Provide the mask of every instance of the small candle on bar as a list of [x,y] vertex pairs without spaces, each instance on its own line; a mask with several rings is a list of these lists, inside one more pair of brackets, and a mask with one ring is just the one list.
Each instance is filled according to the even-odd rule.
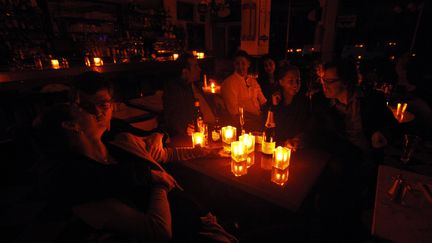
[[204,134],[201,132],[194,132],[192,135],[192,145],[194,148],[198,146],[201,147],[203,147],[204,143]]
[[94,57],[93,59],[94,61],[94,65],[98,67],[101,66],[103,66],[103,60],[102,59],[98,57]]
[[60,67],[58,59],[51,59],[51,64],[53,69],[60,69]]

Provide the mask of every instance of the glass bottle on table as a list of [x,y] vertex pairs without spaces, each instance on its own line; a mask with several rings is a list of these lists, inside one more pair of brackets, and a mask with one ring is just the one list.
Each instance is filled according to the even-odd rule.
[[211,135],[212,140],[213,142],[217,142],[221,141],[221,128],[219,120],[219,117],[215,117],[215,123],[212,130]]
[[267,118],[265,125],[265,126],[262,137],[262,153],[270,155],[272,155],[275,148],[276,143],[275,140],[275,130],[276,126],[274,118],[274,114],[271,106],[268,111]]
[[204,134],[204,121],[203,114],[200,109],[200,104],[198,99],[195,99],[194,104],[194,115],[193,119],[194,131],[197,132],[203,132]]

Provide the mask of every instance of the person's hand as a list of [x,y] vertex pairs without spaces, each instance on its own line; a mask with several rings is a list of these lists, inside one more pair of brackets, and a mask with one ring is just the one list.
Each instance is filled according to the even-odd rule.
[[171,191],[175,187],[181,190],[183,190],[183,188],[179,186],[175,179],[172,176],[165,172],[161,171],[151,170],[151,172],[153,183],[161,185],[168,189],[167,190],[167,191]]
[[377,149],[382,148],[388,144],[388,142],[386,138],[381,132],[377,131],[378,132],[374,132],[371,137],[371,141],[372,147]]
[[152,134],[143,138],[144,141],[146,145],[146,150],[150,155],[151,157],[157,161],[161,160],[165,155],[166,152],[163,143],[163,138],[164,134],[160,133],[152,133]]
[[272,104],[275,106],[279,104],[282,99],[282,96],[280,92],[276,92],[272,94]]
[[192,136],[193,132],[195,131],[195,127],[194,124],[188,124],[188,126],[186,130],[186,132],[188,136]]
[[295,151],[304,147],[304,141],[299,137],[293,137],[295,138],[288,139],[285,141],[284,146],[291,149],[293,151]]

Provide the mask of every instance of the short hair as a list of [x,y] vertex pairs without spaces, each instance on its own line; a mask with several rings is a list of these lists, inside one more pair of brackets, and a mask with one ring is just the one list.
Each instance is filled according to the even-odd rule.
[[236,59],[238,57],[242,57],[246,58],[249,62],[251,62],[251,58],[249,54],[245,51],[243,50],[239,50],[234,54],[233,59]]
[[280,66],[278,74],[278,80],[282,79],[288,72],[294,71],[299,73],[300,75],[300,70],[297,66],[289,64],[285,64]]
[[180,73],[181,73],[183,69],[190,69],[190,65],[189,60],[191,59],[195,59],[195,56],[192,54],[188,52],[184,52],[177,58],[176,65],[179,72]]
[[74,84],[74,90],[77,92],[81,92],[85,93],[89,95],[92,95],[96,93],[101,90],[107,89],[111,94],[113,90],[111,83],[107,80],[105,79],[101,73],[94,71],[87,71],[77,76],[76,81]]
[[339,77],[341,82],[347,86],[348,88],[352,88],[357,82],[357,73],[355,64],[352,61],[343,59],[340,59],[324,64],[324,70],[333,69],[335,69]]

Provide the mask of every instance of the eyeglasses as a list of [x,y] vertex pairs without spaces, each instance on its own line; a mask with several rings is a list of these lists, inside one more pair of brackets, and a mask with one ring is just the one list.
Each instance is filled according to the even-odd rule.
[[106,111],[107,110],[111,108],[112,108],[113,103],[113,99],[109,99],[111,100],[95,102],[85,101],[81,101],[76,103],[76,105],[88,112],[88,113],[96,115],[98,112],[98,110]]
[[335,83],[341,80],[339,79],[341,78],[327,79],[323,78],[321,79],[323,84],[327,85]]

